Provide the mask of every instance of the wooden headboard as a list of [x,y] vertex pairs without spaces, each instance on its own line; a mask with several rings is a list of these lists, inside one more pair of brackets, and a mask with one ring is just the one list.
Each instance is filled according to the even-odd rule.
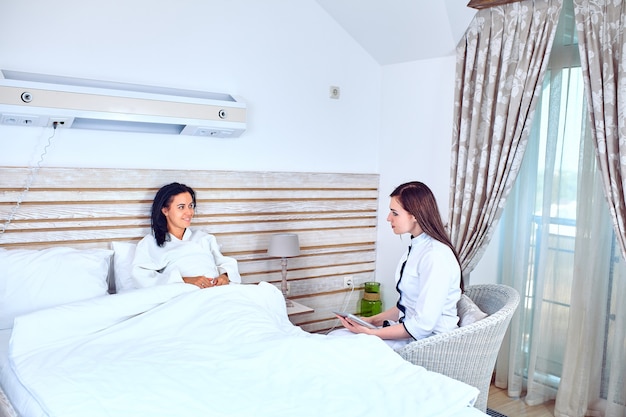
[[336,324],[332,311],[347,305],[349,311],[357,311],[360,290],[351,294],[343,286],[345,276],[353,276],[358,290],[365,281],[374,279],[379,175],[330,173],[160,170],[65,168],[41,168],[37,170],[26,168],[0,167],[0,232],[0,248],[24,248],[39,249],[53,246],[88,247],[109,247],[112,241],[137,241],[150,232],[150,209],[153,197],[161,186],[174,181],[184,183],[196,190],[197,206],[193,227],[205,229],[216,236],[224,254],[237,258],[244,283],[271,282],[279,286],[281,278],[280,260],[266,255],[270,234],[281,232],[293,232],[299,235],[301,255],[288,260],[288,278],[290,285],[290,298],[313,308],[314,312],[293,316],[291,320],[309,332],[324,331]]

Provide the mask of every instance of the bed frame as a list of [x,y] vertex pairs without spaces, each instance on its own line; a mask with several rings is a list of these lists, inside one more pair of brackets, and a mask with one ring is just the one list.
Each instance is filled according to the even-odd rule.
[[337,324],[332,311],[347,303],[349,311],[357,311],[358,290],[353,293],[343,287],[344,276],[353,276],[359,290],[365,281],[374,279],[379,178],[377,174],[274,172],[158,170],[85,168],[31,168],[0,167],[0,248],[21,248],[38,249],[57,246],[110,248],[112,241],[136,241],[150,232],[149,214],[152,198],[162,185],[175,181],[187,184],[196,190],[198,206],[193,226],[203,228],[216,236],[224,254],[238,259],[243,283],[271,282],[279,286],[281,278],[280,260],[267,256],[267,246],[271,233],[292,232],[299,235],[301,255],[288,260],[288,276],[291,299],[312,308],[314,312],[292,315],[291,320],[309,332],[323,332]]

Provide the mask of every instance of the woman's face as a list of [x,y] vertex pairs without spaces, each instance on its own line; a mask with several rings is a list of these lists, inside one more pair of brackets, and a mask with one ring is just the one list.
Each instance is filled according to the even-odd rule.
[[413,236],[421,235],[422,231],[414,216],[404,209],[400,203],[397,197],[393,196],[390,201],[390,212],[386,219],[388,220],[394,233],[399,235],[407,233],[411,234]]
[[166,218],[168,231],[178,237],[180,237],[186,228],[190,226],[193,216],[194,218],[195,208],[191,194],[186,192],[175,195],[173,198],[169,206],[162,208],[162,212]]

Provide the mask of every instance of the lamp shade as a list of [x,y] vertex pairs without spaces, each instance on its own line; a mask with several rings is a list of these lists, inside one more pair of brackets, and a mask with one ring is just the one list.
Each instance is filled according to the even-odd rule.
[[271,236],[267,253],[273,257],[291,257],[299,255],[300,251],[298,235],[293,233],[283,233],[279,234],[275,234]]

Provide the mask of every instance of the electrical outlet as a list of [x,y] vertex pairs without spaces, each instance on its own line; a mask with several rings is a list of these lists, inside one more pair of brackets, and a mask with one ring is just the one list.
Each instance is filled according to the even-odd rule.
[[50,117],[48,120],[48,127],[54,127],[56,122],[56,128],[69,127],[72,125],[74,119],[71,117]]
[[2,114],[0,117],[0,124],[6,125],[21,126],[41,126],[41,122],[42,122],[38,116],[27,115],[13,114]]
[[344,279],[344,288],[353,288],[354,284],[354,281],[353,276],[345,276]]

